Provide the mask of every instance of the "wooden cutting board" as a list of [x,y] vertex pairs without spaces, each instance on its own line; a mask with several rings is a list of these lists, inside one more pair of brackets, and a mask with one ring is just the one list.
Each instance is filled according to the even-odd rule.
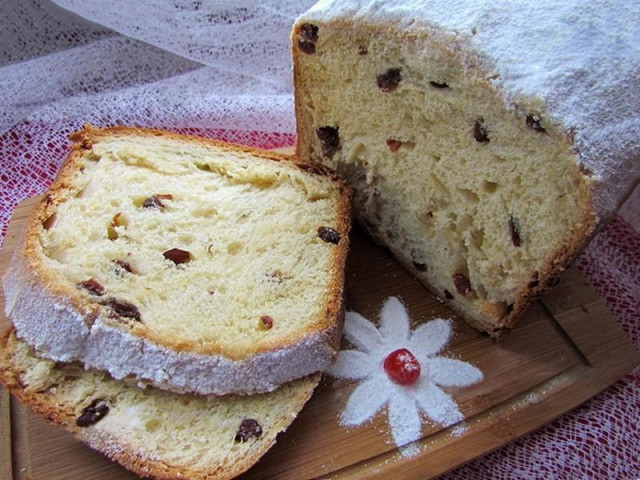
[[[343,428],[337,419],[355,385],[326,378],[289,429],[278,437],[278,442],[257,465],[241,477],[245,480],[271,478],[301,479],[318,477],[344,479],[378,478],[426,479],[443,473],[499,447],[543,425],[598,393],[640,363],[640,356],[598,295],[577,269],[568,269],[553,293],[534,306],[511,333],[499,344],[475,331],[459,320],[384,251],[374,245],[356,229],[353,234],[346,278],[347,309],[357,311],[370,320],[377,320],[383,301],[390,296],[400,296],[415,324],[439,317],[454,319],[454,336],[445,354],[470,362],[482,370],[485,379],[474,386],[450,391],[467,420],[465,433],[424,422],[417,454],[404,458],[390,440],[385,412],[379,413],[373,421],[359,428]],[[69,434],[34,415],[0,388],[0,478],[18,480],[123,480],[137,477],[80,443]],[[27,216],[37,199],[30,199],[21,204],[15,212],[0,257],[0,272],[6,269]],[[4,329],[9,320],[0,315],[0,326]]]

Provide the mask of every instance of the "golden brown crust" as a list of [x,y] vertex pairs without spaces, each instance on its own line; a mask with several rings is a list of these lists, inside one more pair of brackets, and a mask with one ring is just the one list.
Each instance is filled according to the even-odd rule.
[[[300,161],[297,157],[238,144],[224,142],[207,138],[175,133],[170,131],[136,127],[125,127],[121,126],[113,127],[97,128],[87,124],[84,129],[70,134],[69,139],[73,141],[72,152],[84,153],[85,145],[93,146],[100,137],[108,137],[119,134],[125,136],[140,136],[169,138],[178,141],[187,141],[205,146],[212,146],[230,152],[240,152],[277,162],[284,162],[310,174],[326,176],[341,185],[345,192],[351,189],[346,185],[338,174],[326,166],[305,161]],[[64,168],[70,159],[65,162]]]

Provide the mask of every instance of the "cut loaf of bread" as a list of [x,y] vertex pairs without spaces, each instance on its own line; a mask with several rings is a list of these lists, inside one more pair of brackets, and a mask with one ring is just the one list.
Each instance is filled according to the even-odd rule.
[[350,224],[349,189],[326,167],[301,163],[285,156],[166,132],[129,128],[87,129],[74,135],[75,144],[59,175],[29,219],[23,243],[16,252],[5,278],[6,310],[20,337],[47,358],[66,362],[78,360],[90,368],[106,370],[116,379],[131,377],[139,382],[174,391],[221,395],[271,391],[283,383],[324,369],[334,360],[340,335],[345,261]]
[[288,383],[274,392],[248,396],[202,396],[169,392],[151,388],[141,389],[124,381],[114,380],[104,372],[83,369],[81,364],[56,362],[37,357],[27,344],[17,339],[13,330],[9,328],[0,339],[0,379],[12,393],[35,412],[69,431],[86,444],[141,476],[163,479],[219,480],[232,478],[249,469],[275,442],[277,434],[288,427],[310,397],[320,378],[320,373]]
[[592,236],[598,224],[612,212],[640,177],[640,96],[629,94],[640,89],[640,62],[633,40],[640,33],[629,3],[596,6],[582,2],[527,2],[417,1],[323,0],[297,20],[292,33],[298,138],[297,156],[335,168],[355,188],[354,215],[375,240],[387,246],[402,264],[475,327],[497,337],[510,328],[532,302],[557,281],[559,275]]

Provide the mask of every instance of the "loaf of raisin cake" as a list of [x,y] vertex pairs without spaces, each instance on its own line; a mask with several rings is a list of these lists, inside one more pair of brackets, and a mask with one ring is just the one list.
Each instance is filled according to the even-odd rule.
[[432,291],[478,329],[497,337],[510,328],[534,300],[547,290],[640,178],[640,95],[640,61],[636,45],[640,30],[631,3],[597,4],[576,1],[564,2],[404,1],[338,0],[320,2],[297,20],[292,33],[297,130],[297,155],[307,160],[321,162],[337,170],[355,189],[354,214],[367,231]]
[[289,157],[167,132],[129,128],[87,129],[72,136],[75,144],[57,179],[30,216],[24,238],[4,279],[5,311],[17,330],[17,335],[45,357],[57,361],[81,361],[86,367],[107,370],[115,379],[136,378],[139,382],[174,391],[207,394],[246,394],[271,391],[283,383],[325,369],[335,358],[341,329],[344,270],[350,224],[350,190],[326,167],[298,162]]
[[56,362],[38,357],[27,344],[17,339],[13,330],[9,328],[0,339],[0,380],[17,397],[34,411],[69,431],[80,440],[141,476],[162,479],[220,480],[233,478],[251,467],[275,442],[277,434],[287,428],[310,397],[320,378],[320,373],[287,383],[274,392],[247,396],[204,396],[174,393],[151,388],[143,389],[124,381],[117,381],[104,372],[84,369],[80,364]]

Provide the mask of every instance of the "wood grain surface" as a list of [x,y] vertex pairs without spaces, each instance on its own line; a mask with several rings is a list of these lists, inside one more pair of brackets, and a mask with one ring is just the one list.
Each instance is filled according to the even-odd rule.
[[[543,425],[593,396],[640,363],[640,357],[602,300],[577,270],[569,268],[555,290],[542,301],[535,304],[512,332],[500,344],[477,332],[458,319],[384,251],[373,244],[356,228],[353,233],[346,278],[347,309],[357,311],[370,320],[377,320],[383,301],[390,296],[399,296],[407,308],[414,325],[439,317],[454,319],[454,336],[444,354],[473,363],[484,372],[484,380],[474,386],[449,391],[467,419],[465,433],[459,434],[455,428],[445,429],[424,419],[421,438],[416,444],[419,453],[406,457],[392,444],[384,410],[373,421],[357,429],[339,426],[338,417],[355,385],[326,378],[290,428],[278,437],[278,443],[242,479],[280,478],[285,479],[326,478],[346,479],[375,478],[424,479],[434,477],[497,448]],[[79,442],[73,436],[31,413],[0,388],[0,478],[18,480],[123,480],[137,477]],[[6,270],[28,213],[37,199],[30,199],[19,206],[12,219],[0,258],[0,271]],[[0,326],[5,327],[9,321],[0,315]]]

